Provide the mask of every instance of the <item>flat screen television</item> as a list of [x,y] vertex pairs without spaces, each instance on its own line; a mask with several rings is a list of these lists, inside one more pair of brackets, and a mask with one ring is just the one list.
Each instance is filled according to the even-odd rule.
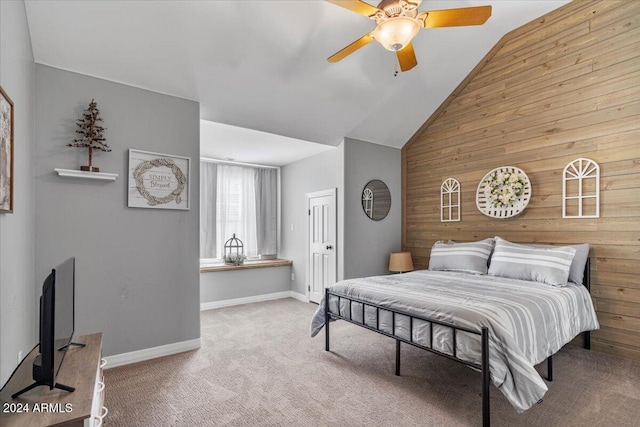
[[33,362],[32,376],[34,383],[11,396],[14,398],[38,386],[47,386],[51,389],[56,388],[72,392],[74,388],[56,382],[56,378],[64,359],[66,352],[70,345],[85,346],[71,342],[74,332],[75,284],[75,258],[72,257],[55,267],[44,281],[40,301],[39,344],[39,354]]

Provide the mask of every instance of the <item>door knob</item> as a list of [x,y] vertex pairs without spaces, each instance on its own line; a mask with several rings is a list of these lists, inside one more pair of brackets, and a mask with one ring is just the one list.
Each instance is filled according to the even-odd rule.
[[327,245],[326,248],[328,250],[332,250],[333,248],[333,246],[331,245]]

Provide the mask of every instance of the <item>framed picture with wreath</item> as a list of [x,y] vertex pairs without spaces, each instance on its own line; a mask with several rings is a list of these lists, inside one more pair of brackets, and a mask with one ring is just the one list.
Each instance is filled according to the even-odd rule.
[[180,156],[129,149],[128,207],[140,208],[171,209],[188,210],[190,204],[189,189],[190,167],[190,158]]

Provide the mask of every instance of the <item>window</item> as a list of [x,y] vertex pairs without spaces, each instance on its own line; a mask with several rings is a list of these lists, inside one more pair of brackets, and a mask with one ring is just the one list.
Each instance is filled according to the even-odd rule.
[[234,234],[244,243],[244,255],[249,258],[256,258],[262,255],[275,255],[277,251],[277,169],[228,164],[209,161],[201,161],[201,214],[200,237],[200,259],[222,259],[224,255],[224,244]]

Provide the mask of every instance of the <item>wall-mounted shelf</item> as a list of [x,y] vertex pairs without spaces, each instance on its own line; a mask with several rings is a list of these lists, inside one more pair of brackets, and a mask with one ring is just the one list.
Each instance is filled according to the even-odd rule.
[[98,172],[91,172],[85,171],[64,169],[56,168],[55,170],[60,177],[76,178],[85,179],[93,179],[102,180],[115,181],[118,176],[118,174]]

